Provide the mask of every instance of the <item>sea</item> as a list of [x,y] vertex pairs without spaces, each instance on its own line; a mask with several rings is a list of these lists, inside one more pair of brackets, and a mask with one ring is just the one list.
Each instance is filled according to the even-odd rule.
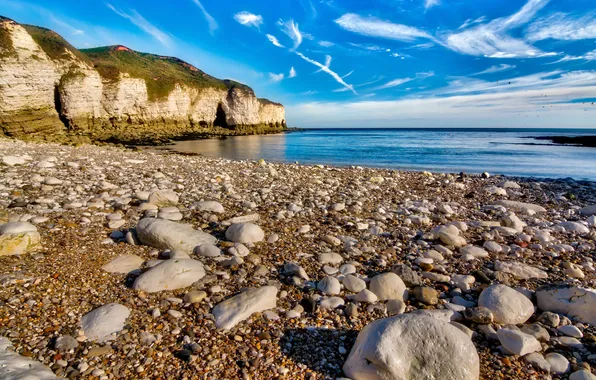
[[398,129],[391,128],[378,129],[311,129],[283,134],[218,138],[177,142],[171,147],[174,151],[241,160],[254,160],[263,159],[267,161],[342,166],[356,166],[421,171],[460,173],[479,173],[486,172],[511,176],[542,178],[572,178],[576,180],[596,181],[596,148],[588,147],[555,145],[546,140],[538,140],[531,137],[546,136],[567,136],[596,135],[596,129]]

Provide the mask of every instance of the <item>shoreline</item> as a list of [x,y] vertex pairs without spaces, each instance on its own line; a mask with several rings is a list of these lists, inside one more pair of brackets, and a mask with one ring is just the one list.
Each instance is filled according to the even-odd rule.
[[[360,331],[370,322],[398,314],[434,316],[442,327],[458,325],[458,338],[471,342],[479,357],[479,380],[499,378],[525,380],[544,378],[549,374],[518,355],[503,354],[496,331],[511,322],[482,323],[464,316],[479,303],[479,294],[497,283],[527,294],[532,305],[526,320],[516,324],[525,330],[542,321],[542,309],[534,310],[535,296],[545,285],[565,283],[592,289],[596,284],[595,255],[596,219],[579,212],[586,206],[596,205],[596,183],[534,180],[502,176],[489,177],[368,168],[356,168],[234,160],[92,145],[71,146],[0,139],[0,223],[20,221],[32,224],[42,243],[19,255],[0,256],[0,337],[6,337],[19,356],[42,364],[57,376],[133,378],[264,378],[311,379],[338,378]],[[560,313],[560,324],[573,325],[583,334],[567,346],[565,336],[554,327],[541,327],[550,338],[539,351],[560,353],[575,371],[594,361],[587,356],[596,349],[596,326]],[[184,230],[179,223],[189,224],[216,241],[211,253],[181,247],[168,251],[162,244],[143,239],[141,219],[152,218],[179,226],[169,232]],[[228,330],[218,327],[217,306],[248,289],[273,289],[277,292],[271,305],[248,315]],[[167,279],[168,289],[154,292],[139,285],[138,279],[163,265],[173,265],[186,255],[203,268],[198,281],[176,288],[174,279]],[[81,327],[80,320],[91,311],[116,302],[128,310],[122,324],[102,343]],[[372,283],[377,276],[397,272],[407,291],[404,299],[380,300]],[[241,245],[227,229],[240,219],[256,224],[264,234]],[[466,240],[466,246],[455,246],[441,240],[437,227]],[[250,307],[261,304],[261,298],[253,298]],[[124,273],[110,273],[115,267]]]

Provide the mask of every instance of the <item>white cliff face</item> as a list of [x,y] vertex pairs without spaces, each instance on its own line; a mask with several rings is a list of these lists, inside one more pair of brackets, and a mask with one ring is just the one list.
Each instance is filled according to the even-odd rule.
[[285,112],[284,107],[280,104],[270,103],[259,101],[260,105],[259,110],[259,117],[260,123],[265,124],[274,124],[278,123],[285,126]]
[[130,129],[140,124],[150,125],[154,122],[171,122],[188,127],[192,125],[212,126],[217,116],[218,106],[224,111],[227,124],[231,126],[241,125],[246,126],[262,124],[285,126],[285,115],[283,106],[258,100],[252,90],[233,88],[229,90],[218,88],[207,88],[199,89],[177,84],[166,98],[150,101],[144,79],[134,78],[124,72],[118,81],[104,80],[95,69],[70,52],[58,60],[52,60],[22,26],[10,20],[0,20],[0,27],[9,33],[14,47],[13,55],[0,54],[0,122],[3,128],[12,122],[11,115],[34,110],[43,110],[44,122],[64,128],[59,116],[70,121],[68,126],[76,128],[99,128],[109,120],[131,123]]
[[65,75],[61,78],[59,88],[61,111],[67,118],[74,120],[103,117],[101,104],[103,88],[103,84],[99,75],[95,70],[87,69],[78,70],[74,73]]
[[0,109],[4,112],[15,112],[26,108],[31,109],[52,109],[56,117],[58,116],[54,109],[54,97],[55,85],[59,75],[54,64],[23,27],[12,21],[0,21],[0,26],[9,32],[12,39],[14,53],[0,60]]

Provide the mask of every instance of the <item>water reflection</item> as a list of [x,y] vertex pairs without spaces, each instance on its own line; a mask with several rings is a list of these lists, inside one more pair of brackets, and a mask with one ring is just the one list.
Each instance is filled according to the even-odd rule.
[[285,155],[287,134],[276,134],[261,136],[236,136],[223,139],[217,138],[177,142],[173,148],[175,151],[187,153],[194,153],[209,157],[223,157],[238,160],[257,160],[263,158],[267,160],[280,161],[286,161]]
[[571,177],[578,179],[596,180],[596,148],[568,146],[544,145],[544,141],[529,139],[525,136],[594,134],[594,131],[562,130],[520,131],[467,130],[311,130],[306,132],[260,136],[240,136],[228,138],[178,142],[173,149],[180,152],[197,153],[205,156],[256,160],[263,158],[268,161],[289,162],[298,162],[312,164],[348,165],[457,173],[463,171],[470,173],[479,173],[486,171],[495,174],[554,178]]

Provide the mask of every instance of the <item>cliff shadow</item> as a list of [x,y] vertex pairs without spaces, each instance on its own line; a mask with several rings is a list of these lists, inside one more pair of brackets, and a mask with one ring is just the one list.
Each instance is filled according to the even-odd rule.
[[213,124],[214,126],[219,127],[228,128],[227,119],[222,103],[220,102],[218,105],[216,113],[216,117]]
[[[294,362],[303,364],[311,370],[323,375],[327,378],[334,378],[339,377],[343,374],[342,368],[356,340],[359,331],[351,329],[336,329],[308,328],[306,329],[288,329],[280,339],[279,344],[283,354],[293,360]],[[345,348],[345,354],[340,353],[340,347]]]
[[66,129],[70,129],[70,123],[68,119],[64,114],[63,110],[63,106],[61,98],[60,90],[59,89],[59,85],[54,86],[54,106],[60,120],[64,125]]

